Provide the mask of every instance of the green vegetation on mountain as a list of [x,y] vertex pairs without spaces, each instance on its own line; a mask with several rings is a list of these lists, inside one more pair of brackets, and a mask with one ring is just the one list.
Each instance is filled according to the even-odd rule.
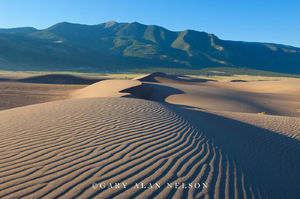
[[42,30],[38,30],[31,27],[7,29],[0,29],[0,69],[51,70],[94,71],[151,70],[151,68],[174,68],[182,70],[195,70],[210,67],[248,68],[252,69],[295,74],[300,74],[300,48],[277,44],[233,41],[228,41],[222,40],[212,34],[190,30],[174,32],[158,26],[153,25],[149,26],[137,23],[121,23],[111,22],[95,25],[87,25],[75,24],[63,22]]

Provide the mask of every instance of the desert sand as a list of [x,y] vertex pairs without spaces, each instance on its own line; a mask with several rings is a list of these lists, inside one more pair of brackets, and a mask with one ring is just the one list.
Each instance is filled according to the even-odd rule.
[[71,94],[71,98],[83,98],[104,97],[120,97],[128,95],[130,95],[130,93],[123,92],[119,92],[127,88],[129,88],[139,86],[143,83],[137,80],[104,80],[97,83],[91,85],[85,88],[79,90]]
[[0,74],[0,110],[34,104],[52,101],[57,100],[67,99],[71,93],[90,84],[100,81],[102,79],[90,77],[79,77],[71,75],[61,74],[45,74],[41,75],[21,73],[12,73],[6,74]]
[[[73,90],[66,90],[61,100],[13,108],[7,105],[7,110],[0,111],[0,198],[216,198],[300,198],[300,111],[300,92],[296,92],[299,88],[300,80],[268,82],[218,82],[199,80],[156,73],[132,80],[104,80],[83,88],[79,87]],[[119,187],[113,183],[120,183]]]
[[70,94],[79,89],[85,87],[84,85],[68,85],[48,84],[30,83],[12,82],[8,82],[0,82],[0,110],[4,110],[9,108],[13,108],[22,106],[34,104],[46,102],[57,100],[68,99]]

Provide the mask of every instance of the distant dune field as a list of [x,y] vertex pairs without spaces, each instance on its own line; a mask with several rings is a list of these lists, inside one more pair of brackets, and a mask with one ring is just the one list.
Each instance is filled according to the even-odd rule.
[[[296,112],[300,105],[297,82],[273,82],[277,89],[271,90],[272,82],[216,82],[156,73],[133,80],[104,80],[85,87],[81,86],[65,91],[61,100],[9,109],[0,111],[0,198],[156,198],[297,198],[300,194],[300,112]],[[257,91],[254,85],[261,86]]]
[[33,104],[46,102],[50,101],[57,100],[67,99],[70,94],[76,90],[85,86],[81,85],[69,85],[47,84],[28,83],[16,82],[6,82],[8,81],[2,82],[0,80],[0,110],[2,110]]

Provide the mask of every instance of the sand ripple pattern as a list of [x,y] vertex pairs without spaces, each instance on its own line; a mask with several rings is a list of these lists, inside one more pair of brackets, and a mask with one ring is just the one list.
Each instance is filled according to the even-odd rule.
[[[0,198],[123,198],[266,198],[267,194],[261,186],[249,180],[247,172],[238,167],[234,159],[220,149],[202,132],[179,115],[159,103],[139,99],[119,98],[93,98],[89,99],[77,99],[53,102],[23,107],[0,112]],[[93,188],[93,183],[115,183],[122,182],[127,184],[126,188],[114,189],[107,189]],[[202,187],[188,189],[167,187],[167,183],[176,183],[199,183]],[[158,183],[162,186],[146,189],[136,188],[136,183],[153,184]],[[205,183],[206,187],[201,183]]]

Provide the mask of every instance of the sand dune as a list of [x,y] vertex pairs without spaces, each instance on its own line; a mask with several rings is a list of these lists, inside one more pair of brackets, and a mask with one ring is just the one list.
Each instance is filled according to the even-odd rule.
[[172,95],[165,100],[170,103],[187,105],[205,109],[209,110],[228,111],[240,112],[253,113],[257,113],[264,112],[267,114],[277,115],[294,116],[300,116],[299,112],[296,110],[300,108],[300,93],[293,94],[289,95],[285,94],[278,94],[260,93],[237,90],[225,88],[220,88],[207,86],[185,85],[172,85],[172,87],[182,91],[184,94]]
[[[204,117],[197,119],[204,123],[197,128],[190,120],[181,116],[175,107],[167,107],[159,103],[139,99],[117,98],[91,98],[60,101],[28,106],[0,112],[1,127],[0,194],[0,198],[37,198],[41,197],[50,198],[87,198],[91,197],[106,198],[150,198],[154,197],[163,198],[169,197],[180,198],[200,198],[206,196],[218,198],[233,197],[261,198],[283,196],[290,198],[296,198],[299,188],[297,182],[299,178],[299,143],[272,136],[262,130],[255,131],[255,136],[248,140],[244,132],[237,131],[233,134],[225,130],[228,125],[218,125],[222,130],[209,129],[210,125]],[[166,182],[173,183],[205,183],[208,188],[203,187],[196,189],[182,189],[168,188]],[[99,189],[99,183],[116,183],[114,182],[126,183],[126,189]],[[161,188],[145,189],[135,188],[135,183],[160,183]],[[272,167],[277,174],[271,178],[268,171],[270,162],[276,161],[276,167]],[[283,154],[277,154],[277,150],[284,153],[285,159],[278,159]],[[252,174],[265,172],[266,177]],[[258,160],[261,162],[253,164],[248,163]],[[272,146],[278,142],[282,145],[276,149],[278,145]],[[260,143],[268,142],[268,147]],[[237,152],[235,147],[241,147]],[[290,183],[287,187],[286,180]],[[271,182],[275,179],[277,183]],[[282,185],[281,189],[277,188]]]
[[205,111],[216,115],[217,115],[232,119],[255,126],[270,130],[270,131],[278,133],[295,139],[300,140],[300,118],[298,117],[279,116],[275,115],[254,114],[250,113],[229,112],[221,111]]
[[69,98],[69,95],[76,90],[85,87],[82,85],[68,85],[46,84],[30,83],[14,82],[10,82],[4,81],[6,82],[0,82],[0,110],[2,110],[28,105],[47,102],[49,101],[60,100]]
[[299,88],[300,83],[300,79],[292,79],[290,80],[267,81],[258,81],[238,82],[210,82],[205,85],[208,85],[223,88],[238,90],[251,92],[262,93],[283,94],[289,94],[287,95],[294,94],[299,94],[300,92],[300,86]]
[[203,85],[198,85],[176,84],[170,83],[166,84],[156,83],[147,83],[125,90],[125,92],[130,93],[140,98],[170,103],[173,104],[183,105],[200,108],[205,110],[220,111],[242,112],[247,113],[262,113],[274,115],[291,116],[300,116],[300,93],[283,94],[281,93],[261,93],[244,91],[226,88],[222,88]]
[[[164,77],[167,83],[133,80],[105,80],[77,90],[70,95],[70,99],[27,106],[0,111],[0,198],[152,198],[297,198],[300,194],[300,119],[292,110],[298,107],[297,95],[278,90],[271,93],[254,92],[255,87],[250,85],[244,91],[241,86],[225,88],[217,85],[184,83],[167,81],[168,77]],[[230,84],[246,84],[249,82],[231,82]],[[256,114],[263,111],[272,115]],[[121,183],[117,189],[114,183]],[[295,117],[277,115],[291,115]],[[146,188],[142,188],[142,182]],[[111,182],[113,187],[109,188]]]
[[215,81],[213,80],[208,79],[192,78],[187,76],[179,75],[171,75],[164,73],[160,72],[157,72],[153,73],[134,78],[137,80],[144,82],[152,82],[167,83],[171,83],[188,84],[193,83],[193,84],[206,82],[209,81]]
[[[145,99],[164,101],[169,103],[190,106],[200,108],[207,110],[220,111],[242,112],[249,113],[259,113],[263,112],[267,114],[287,116],[295,116],[300,117],[300,86],[300,80],[266,81],[238,82],[214,82],[210,81],[204,82],[194,80],[187,83],[185,80],[178,80],[179,78],[162,73],[155,73],[147,76],[138,78],[141,81],[146,81],[143,85],[143,90],[147,89],[146,94],[141,94],[141,88],[135,90],[139,90],[139,92],[131,90],[131,93],[134,93]],[[160,99],[159,97],[162,93],[165,97]]]
[[300,122],[299,118],[280,116],[259,115],[256,119],[254,114],[233,113],[217,112],[211,113],[207,111],[191,109],[184,107],[177,106],[176,109],[180,114],[192,123],[200,127],[203,132],[209,137],[214,140],[215,145],[235,159],[236,163],[250,172],[252,179],[260,183],[266,193],[271,193],[268,198],[297,198],[300,193],[300,186],[298,182],[300,175],[299,169],[300,167],[300,141],[299,136]]
[[0,74],[0,83],[1,81],[10,82],[20,82],[29,83],[50,84],[91,84],[105,79],[102,79],[94,77],[83,77],[67,74],[46,74],[42,75],[38,74],[39,75],[33,74],[10,74],[6,75]]
[[[251,176],[251,165],[246,168],[241,167],[235,158],[221,149],[222,145],[217,145],[213,139],[172,110],[158,103],[137,99],[115,98],[92,98],[84,99],[61,101],[23,107],[0,112],[1,128],[1,160],[0,164],[1,186],[0,197],[38,198],[42,197],[53,198],[57,197],[68,198],[87,198],[91,197],[106,198],[148,198],[156,197],[161,198],[169,197],[180,198],[186,197],[193,198],[200,198],[208,195],[212,197],[247,197],[264,198],[277,192],[272,193]],[[202,187],[198,189],[172,189],[167,187],[167,182],[206,183],[207,188]],[[127,189],[101,189],[97,186],[101,183],[125,182]],[[157,189],[135,189],[135,183],[146,183],[160,183],[161,187]],[[92,188],[93,183],[97,183],[96,189]]]
[[34,83],[53,84],[90,84],[95,83],[104,79],[85,77],[81,77],[72,75],[64,74],[47,74],[45,75],[34,75],[29,77],[17,79],[14,81],[29,83]]
[[71,94],[71,98],[81,98],[102,97],[119,97],[127,95],[129,95],[129,93],[123,92],[119,92],[132,87],[140,86],[141,82],[137,80],[103,80],[79,90]]

